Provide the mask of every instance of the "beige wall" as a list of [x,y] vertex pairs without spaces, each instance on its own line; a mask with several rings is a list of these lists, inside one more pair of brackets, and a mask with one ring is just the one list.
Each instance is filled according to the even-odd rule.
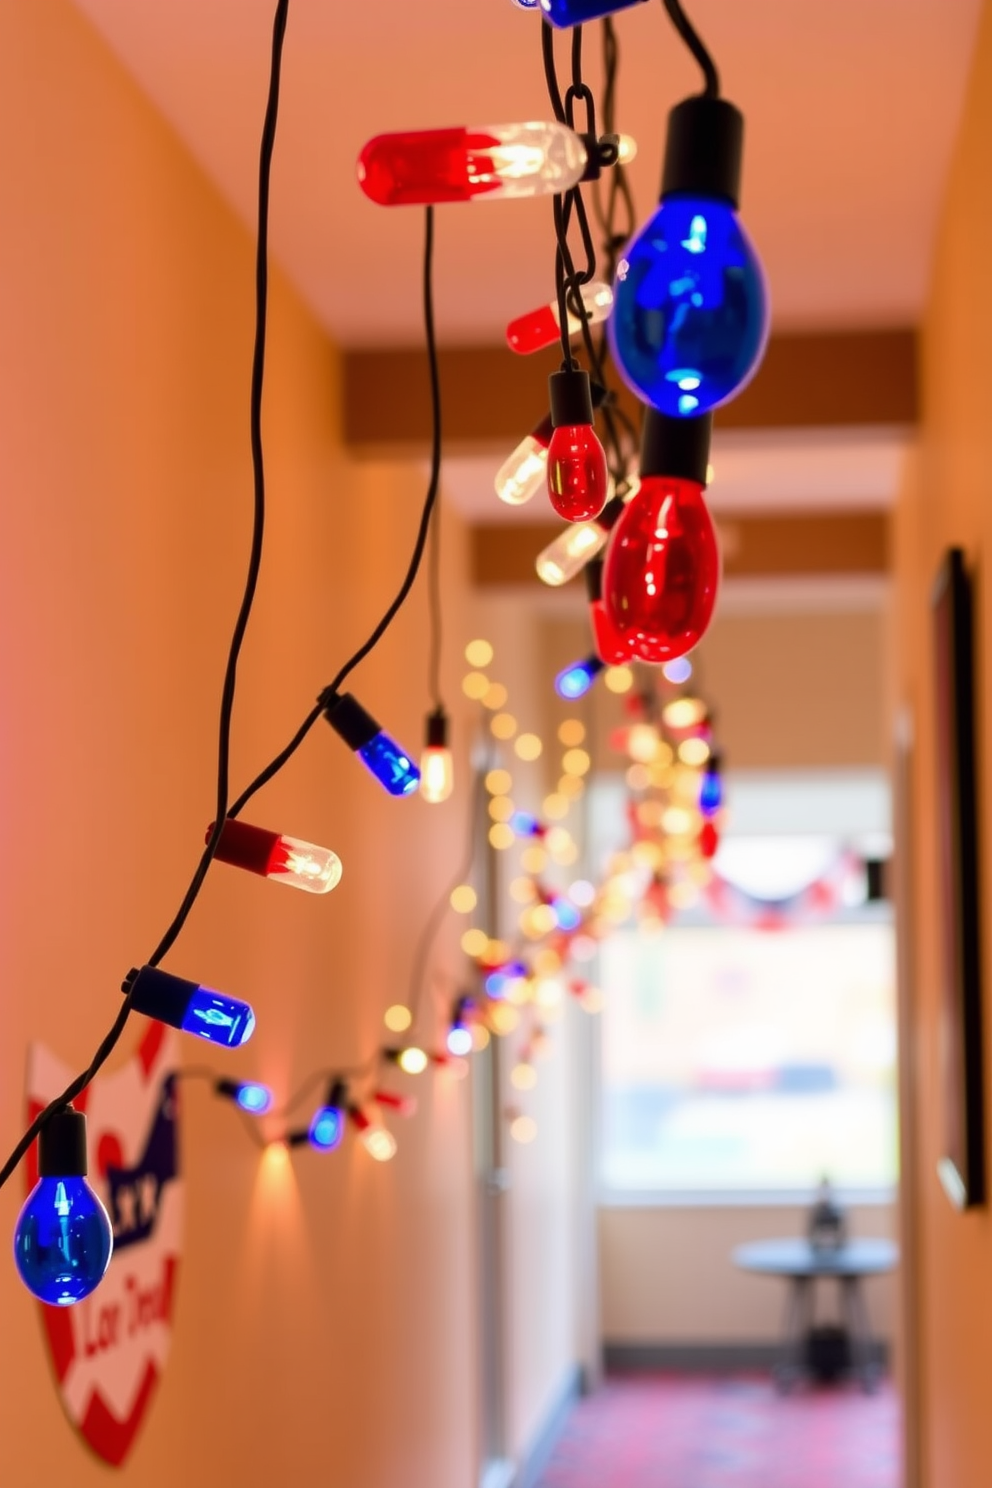
[[[992,1415],[988,1407],[988,1381],[992,1373],[992,1226],[988,1206],[962,1215],[952,1210],[938,1185],[934,1169],[942,1150],[941,1089],[939,1074],[939,944],[930,590],[944,550],[951,544],[962,546],[977,583],[977,706],[982,902],[984,911],[992,881],[992,785],[987,764],[992,712],[992,613],[988,601],[988,570],[992,541],[990,474],[992,470],[992,285],[988,273],[992,254],[992,6],[986,2],[938,237],[922,344],[923,429],[918,463],[908,471],[898,510],[895,537],[898,596],[898,699],[908,708],[914,727],[911,838],[914,869],[908,1025],[913,1039],[910,1070],[916,1150],[912,1156],[914,1205],[906,1217],[915,1237],[919,1271],[915,1328],[919,1339],[921,1480],[926,1488],[985,1488],[992,1461]],[[992,1006],[988,993],[992,951],[989,914],[982,913],[987,1113],[992,1095]]]
[[[0,664],[4,703],[0,813],[5,847],[0,944],[0,1125],[5,1150],[22,1129],[25,1046],[38,1039],[80,1068],[118,1009],[120,977],[151,950],[183,892],[213,810],[215,734],[222,668],[247,554],[250,512],[248,413],[253,251],[249,238],[67,0],[5,6],[0,69],[4,227],[0,239]],[[184,1118],[187,1230],[171,1361],[122,1483],[224,1488],[313,1481],[350,1488],[466,1488],[475,1474],[476,1375],[468,1087],[424,1079],[419,1117],[400,1127],[398,1160],[380,1167],[353,1143],[324,1160],[303,1150],[288,1167],[258,1156],[231,1109],[191,1085]],[[334,846],[346,864],[342,886],[326,901],[289,893],[220,866],[167,965],[253,1001],[259,1029],[244,1052],[211,1056],[219,1072],[267,1079],[281,1097],[318,1063],[351,1064],[379,1044],[383,1008],[405,992],[414,937],[464,845],[463,807],[388,800],[322,723],[290,769],[266,791],[248,817]],[[266,416],[271,504],[265,570],[245,656],[235,721],[234,780],[241,784],[287,740],[320,688],[385,608],[407,563],[424,489],[419,470],[348,464],[337,441],[337,359],[303,306],[276,275]],[[56,1399],[35,1304],[17,1281],[7,1242],[0,1272],[0,1481],[11,1488],[106,1484],[107,1473],[73,1436]],[[426,707],[422,592],[354,683],[365,703],[416,748]],[[446,542],[450,693],[456,699],[464,534],[451,519]],[[0,1235],[10,1235],[24,1192],[18,1179],[0,1194]]]
[[[730,1257],[735,1246],[752,1241],[804,1234],[807,1211],[799,1205],[740,1206],[605,1208],[599,1214],[603,1338],[609,1343],[663,1345],[695,1344],[772,1343],[781,1338],[786,1295],[784,1282],[746,1274],[734,1266]],[[865,1294],[875,1336],[891,1341],[895,1328],[895,1280],[889,1277],[866,1281]],[[852,1206],[848,1212],[851,1234],[857,1237],[894,1238],[895,1214],[892,1205]],[[828,1281],[818,1283],[817,1316],[837,1315],[836,1286]]]

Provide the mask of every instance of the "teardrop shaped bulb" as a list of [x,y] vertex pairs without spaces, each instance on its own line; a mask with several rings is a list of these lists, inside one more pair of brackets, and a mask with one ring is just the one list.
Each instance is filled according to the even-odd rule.
[[720,557],[716,534],[703,494],[703,487],[695,481],[663,476],[645,476],[640,489],[620,517],[607,550],[603,576],[603,602],[614,631],[631,644],[635,656],[657,665],[685,654],[697,645],[712,619],[720,577]]
[[23,1283],[40,1301],[53,1306],[69,1306],[89,1296],[105,1275],[113,1247],[112,1225],[106,1210],[83,1176],[40,1177],[21,1212],[14,1236],[15,1261]]
[[548,489],[551,502],[557,512],[566,520],[572,522],[589,521],[599,515],[607,501],[609,478],[605,452],[591,425],[578,424],[556,427],[552,435],[548,452]]
[[625,381],[639,397],[664,413],[678,417],[697,416],[718,406],[738,393],[757,369],[767,340],[769,319],[766,287],[760,261],[733,208],[726,202],[679,194],[666,197],[619,263],[608,333],[614,360]]

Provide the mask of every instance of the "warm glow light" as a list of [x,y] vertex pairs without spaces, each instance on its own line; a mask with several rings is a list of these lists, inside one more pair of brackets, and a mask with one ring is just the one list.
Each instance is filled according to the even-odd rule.
[[489,829],[488,840],[493,848],[500,851],[506,850],[513,846],[516,839],[512,828],[506,823],[496,823]]
[[451,750],[446,747],[428,747],[422,752],[420,764],[421,775],[420,786],[421,795],[430,803],[437,804],[449,799],[454,787],[454,768]]
[[529,733],[523,733],[516,739],[514,747],[517,754],[523,761],[533,761],[540,757],[543,748],[541,740],[537,735]]
[[662,827],[665,832],[672,835],[683,835],[691,831],[694,824],[693,815],[688,809],[674,805],[665,808],[662,818]]
[[536,896],[536,891],[531,878],[519,877],[512,880],[509,886],[509,892],[512,898],[519,904],[530,904]]
[[557,928],[557,921],[553,908],[546,904],[538,904],[525,910],[520,918],[521,927],[528,938],[537,939],[549,934]]
[[552,793],[545,798],[542,809],[545,816],[552,820],[560,820],[568,814],[570,803],[566,797],[557,793]]
[[498,713],[490,720],[490,729],[494,737],[501,740],[510,740],[517,731],[517,721],[510,713]]
[[657,729],[653,725],[645,723],[636,723],[629,729],[627,737],[627,751],[633,760],[642,764],[649,764],[656,756],[660,740]]
[[492,683],[482,698],[483,706],[495,712],[502,708],[506,703],[508,696],[507,688],[503,684],[497,683]]
[[455,888],[450,895],[450,906],[457,913],[471,913],[477,905],[477,893],[470,885],[464,884]]
[[680,761],[689,766],[698,767],[705,763],[710,755],[710,747],[707,741],[695,735],[682,741],[678,748],[678,754]]
[[699,890],[696,884],[688,880],[680,880],[670,884],[668,892],[669,901],[674,909],[688,909],[697,903],[699,898]]
[[530,1063],[520,1062],[511,1069],[510,1080],[515,1088],[521,1090],[531,1090],[536,1086],[538,1077],[536,1069]]
[[584,740],[586,735],[586,729],[583,723],[577,719],[567,719],[561,723],[558,729],[558,740],[567,747],[580,745]]
[[472,1023],[471,1031],[473,1043],[473,1051],[480,1052],[486,1048],[490,1041],[490,1036],[489,1031],[483,1023],[479,1022]]
[[397,1149],[396,1140],[387,1128],[371,1125],[362,1132],[360,1138],[367,1151],[376,1161],[381,1162],[389,1161],[395,1156]]
[[483,698],[491,685],[488,677],[482,672],[474,671],[465,675],[462,684],[462,689],[465,695],[472,700],[479,701]]
[[492,645],[485,639],[477,639],[468,643],[463,656],[472,668],[481,669],[489,665],[493,658],[494,653]]
[[564,990],[560,981],[552,978],[543,978],[538,981],[535,996],[535,1002],[543,1009],[558,1007],[564,1000]]
[[547,865],[547,853],[542,846],[534,844],[524,849],[521,855],[521,866],[528,874],[539,875],[544,871]]
[[408,1074],[420,1074],[426,1069],[428,1062],[428,1056],[422,1049],[416,1046],[411,1046],[400,1051],[397,1061],[399,1067]]
[[563,796],[570,801],[579,800],[585,791],[585,783],[582,777],[565,775],[559,779],[556,789],[557,794]]
[[509,960],[511,953],[511,947],[504,941],[497,938],[492,938],[487,943],[484,959],[486,964],[490,966],[497,966],[505,964]]
[[490,794],[498,796],[508,794],[512,787],[512,778],[508,770],[498,768],[489,771],[485,777],[485,788]]
[[504,795],[497,795],[492,798],[488,805],[488,813],[491,819],[498,822],[509,822],[514,813],[515,807],[511,798]]
[[516,1007],[506,1002],[494,1002],[489,1010],[489,1018],[493,1031],[499,1036],[504,1036],[514,1031],[519,1024],[520,1014]]
[[397,1004],[389,1007],[384,1014],[384,1022],[386,1027],[393,1032],[405,1032],[412,1024],[412,1014],[410,1009],[403,1005]]
[[537,1134],[537,1126],[535,1121],[531,1116],[521,1115],[513,1119],[510,1126],[510,1133],[513,1139],[519,1143],[526,1144],[533,1142]]
[[591,766],[591,757],[585,750],[577,748],[567,750],[562,761],[562,768],[566,775],[581,776],[587,773]]
[[650,782],[650,778],[644,765],[636,764],[628,768],[625,776],[628,787],[635,792],[647,789]]
[[485,931],[479,928],[472,928],[464,932],[460,941],[461,948],[466,955],[474,959],[483,955],[488,942],[488,937]]
[[668,727],[678,730],[690,728],[702,722],[706,715],[706,705],[699,698],[686,697],[673,700],[664,707],[662,717]]
[[604,676],[604,681],[608,690],[616,694],[625,694],[631,690],[634,680],[634,674],[630,667],[625,665],[608,668]]
[[557,858],[562,851],[568,851],[573,844],[573,839],[567,829],[559,826],[549,829],[545,837],[545,846],[553,858]]
[[533,968],[536,975],[540,977],[547,977],[556,975],[562,968],[562,958],[557,951],[549,946],[538,949],[533,958]]

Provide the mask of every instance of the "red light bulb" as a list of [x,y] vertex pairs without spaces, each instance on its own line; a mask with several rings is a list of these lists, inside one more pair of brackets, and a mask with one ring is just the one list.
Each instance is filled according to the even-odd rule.
[[548,489],[552,506],[566,520],[572,522],[589,521],[599,515],[607,501],[609,477],[605,452],[594,431],[591,388],[588,372],[576,369],[569,369],[553,374],[549,380],[553,429],[548,451]]
[[715,824],[707,819],[703,824],[699,834],[699,848],[703,859],[712,859],[715,855],[719,845],[719,836]]
[[366,196],[379,205],[413,205],[547,194],[566,191],[583,177],[589,160],[582,138],[560,123],[527,122],[518,124],[411,131],[376,136],[365,145],[358,160],[358,181]]
[[709,444],[710,417],[678,420],[648,409],[643,433],[640,489],[620,516],[607,550],[603,578],[603,600],[608,618],[619,636],[628,642],[639,659],[660,665],[693,650],[708,627],[715,606],[720,574],[720,556],[715,530],[703,495]]
[[600,660],[607,665],[620,665],[633,659],[635,655],[633,642],[615,628],[603,602],[602,591],[603,559],[595,558],[586,567],[585,573],[589,607],[590,622],[593,634],[595,651]]

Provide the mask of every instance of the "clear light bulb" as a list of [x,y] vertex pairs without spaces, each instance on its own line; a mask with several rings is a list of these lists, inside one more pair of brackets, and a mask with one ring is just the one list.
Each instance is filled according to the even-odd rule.
[[[507,327],[506,338],[509,348],[519,355],[528,355],[552,345],[560,339],[560,319],[558,305],[556,301],[514,319]],[[591,281],[580,287],[579,292],[589,325],[597,325],[607,318],[613,305],[613,292],[609,285],[598,281]],[[583,321],[569,309],[567,320],[568,334],[572,336],[581,332]]]
[[420,782],[420,773],[410,756],[383,731],[378,723],[350,693],[332,695],[324,710],[324,716],[339,735],[357,755],[388,793],[398,797],[407,796],[416,790]]
[[40,1301],[53,1306],[69,1306],[90,1295],[104,1277],[113,1251],[113,1228],[106,1210],[86,1181],[86,1116],[68,1107],[50,1117],[39,1137],[39,1178],[20,1212],[14,1235],[15,1262],[23,1283]]
[[720,560],[715,530],[703,494],[712,419],[675,419],[648,408],[642,429],[641,482],[636,495],[624,510],[612,534],[603,570],[603,599],[607,616],[618,636],[630,643],[637,658],[658,665],[685,654],[697,644],[712,619],[719,584]]
[[593,521],[577,523],[565,528],[538,556],[535,566],[539,578],[550,587],[560,587],[576,576],[606,545],[609,535],[624,508],[624,499],[615,495]]
[[216,1082],[214,1088],[216,1093],[232,1100],[243,1110],[254,1115],[263,1115],[271,1108],[273,1100],[272,1092],[266,1085],[256,1082],[242,1082],[223,1079]]
[[454,774],[453,759],[448,740],[448,719],[443,709],[439,708],[427,717],[426,726],[425,747],[420,760],[420,792],[429,803],[441,803],[451,796],[454,785]]
[[393,1059],[404,1072],[411,1074],[420,1074],[425,1070],[429,1061],[426,1052],[418,1046],[407,1046],[399,1049],[386,1050],[387,1056]]
[[560,28],[567,28],[587,23],[626,8],[638,2],[638,0],[540,0],[540,7],[552,24]]
[[588,154],[581,138],[561,123],[527,122],[504,125],[461,127],[387,134],[375,137],[362,148],[356,171],[363,194],[379,205],[421,205],[562,193],[578,183],[587,171]]
[[498,471],[494,479],[495,492],[503,502],[511,506],[525,505],[547,482],[548,448],[553,430],[549,416],[520,442]]
[[618,371],[639,398],[671,417],[693,417],[712,410],[738,393],[757,369],[767,340],[769,320],[766,288],[760,261],[735,212],[739,196],[743,125],[741,113],[725,99],[698,96],[683,101],[670,112],[661,205],[630,245],[618,266],[614,308],[607,331]]
[[593,408],[589,375],[584,370],[566,369],[553,374],[549,380],[553,431],[549,445],[547,481],[550,500],[556,511],[568,522],[584,522],[596,518],[602,511],[608,499],[609,475],[605,451],[593,428]]
[[559,673],[555,680],[555,689],[559,696],[568,701],[575,700],[585,695],[591,688],[595,679],[604,668],[604,663],[596,656],[591,656],[574,663]]
[[349,1109],[349,1115],[365,1148],[376,1161],[386,1162],[396,1155],[397,1143],[392,1134],[383,1126],[371,1120],[361,1108],[352,1105]]
[[159,1021],[225,1047],[237,1047],[247,1042],[255,1028],[255,1016],[249,1004],[149,966],[131,972],[121,989],[130,995],[133,1009]]
[[[217,860],[310,893],[319,894],[330,892],[340,880],[342,872],[341,860],[331,850],[233,819],[227,819],[224,824],[215,855]],[[212,823],[205,834],[208,842],[213,831]]]

